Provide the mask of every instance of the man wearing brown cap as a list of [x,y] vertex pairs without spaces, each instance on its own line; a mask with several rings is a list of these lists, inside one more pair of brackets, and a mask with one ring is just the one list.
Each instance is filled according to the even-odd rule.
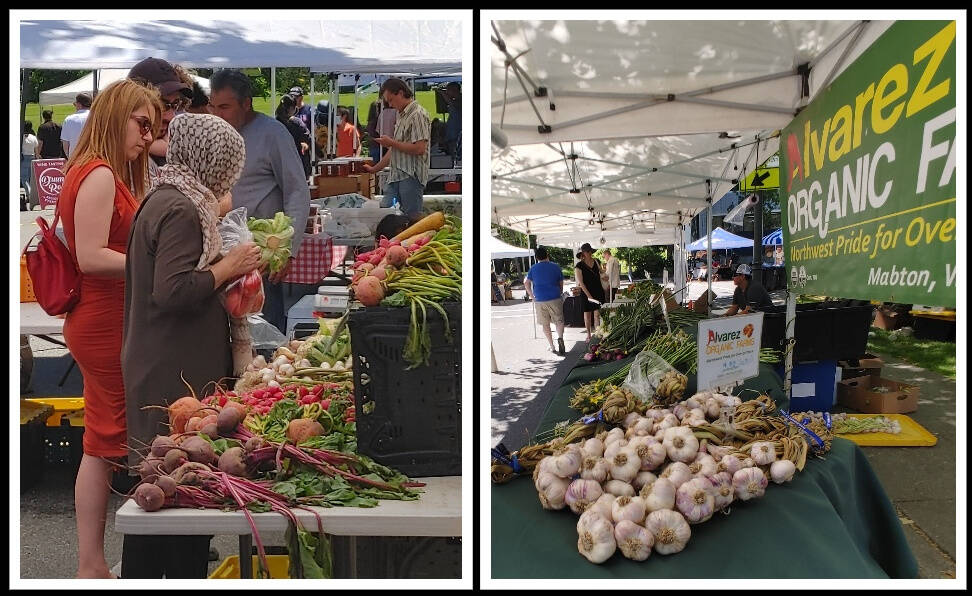
[[132,67],[128,75],[129,79],[145,83],[150,83],[160,90],[164,110],[158,140],[164,140],[165,144],[150,150],[152,157],[149,164],[150,178],[154,178],[157,174],[158,167],[164,164],[165,147],[168,137],[168,125],[178,112],[182,112],[189,106],[192,96],[192,87],[183,80],[172,65],[165,60],[149,57]]

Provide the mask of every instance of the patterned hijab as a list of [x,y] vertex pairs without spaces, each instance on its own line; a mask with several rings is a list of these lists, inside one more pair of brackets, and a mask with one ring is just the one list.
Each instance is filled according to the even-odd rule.
[[203,271],[220,255],[221,241],[217,228],[218,222],[219,199],[231,190],[241,176],[245,160],[245,145],[242,136],[227,122],[215,115],[184,113],[174,118],[169,125],[170,140],[166,157],[166,165],[162,166],[151,190],[163,184],[171,184],[192,201],[198,212],[203,234],[203,251],[196,269]]
[[[196,268],[200,271],[207,270],[220,254],[222,243],[218,230],[219,212],[219,199],[231,190],[241,176],[245,160],[245,144],[241,135],[227,122],[213,115],[185,113],[174,117],[169,126],[170,137],[165,166],[161,167],[150,192],[163,184],[172,184],[195,205],[199,216],[203,238],[203,250]],[[240,375],[252,360],[252,343],[247,318],[230,318],[230,335],[235,374]]]

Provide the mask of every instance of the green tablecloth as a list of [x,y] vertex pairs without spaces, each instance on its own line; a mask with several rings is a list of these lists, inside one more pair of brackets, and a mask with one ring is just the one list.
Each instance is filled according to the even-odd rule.
[[[692,526],[692,537],[683,552],[665,557],[654,552],[646,562],[626,560],[619,552],[603,565],[590,564],[577,551],[576,516],[568,510],[543,511],[531,479],[523,478],[491,487],[492,578],[917,578],[918,569],[892,505],[859,447],[850,441],[835,439],[825,460],[810,458],[805,469],[786,485],[769,484],[764,498],[732,505],[729,515],[718,514],[707,522]],[[575,385],[612,374],[624,361],[573,369],[545,412],[537,432],[549,430],[557,421],[578,419],[579,415],[566,405]],[[761,365],[759,376],[746,382],[746,387],[769,392],[781,409],[786,407],[779,378],[769,365]],[[692,377],[686,395],[696,387]],[[756,393],[744,392],[740,395],[744,400]]]

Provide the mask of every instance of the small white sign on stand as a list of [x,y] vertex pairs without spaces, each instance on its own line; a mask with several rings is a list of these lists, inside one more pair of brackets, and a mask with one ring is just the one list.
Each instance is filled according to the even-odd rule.
[[702,391],[731,385],[758,375],[763,313],[759,312],[753,314],[707,319],[699,322],[697,339],[698,359],[697,390]]

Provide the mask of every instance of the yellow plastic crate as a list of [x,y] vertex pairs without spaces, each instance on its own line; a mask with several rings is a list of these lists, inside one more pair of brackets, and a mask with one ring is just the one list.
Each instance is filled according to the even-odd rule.
[[[210,579],[241,579],[240,568],[239,555],[232,555],[225,559],[213,573],[207,577]],[[266,557],[271,579],[289,579],[289,557],[286,555],[267,555]],[[258,563],[259,556],[253,554],[252,559],[252,577],[257,577]]]
[[901,414],[847,414],[852,418],[863,418],[881,416],[898,421],[901,427],[901,432],[897,434],[883,433],[867,433],[841,434],[836,436],[853,441],[859,446],[892,447],[927,447],[934,446],[937,442],[937,438],[907,415]]
[[22,256],[20,260],[20,302],[36,302],[36,298],[33,289],[31,278],[27,269],[25,256]]
[[84,407],[84,397],[70,397],[66,398],[56,397],[41,397],[22,400],[42,405],[47,405],[53,407],[53,413],[47,418],[47,426],[54,427],[61,426],[63,417],[67,417],[70,426],[83,427],[84,425],[83,413]]
[[53,414],[53,408],[49,404],[41,403],[35,403],[30,400],[20,400],[20,424],[25,425],[37,421],[47,418]]

